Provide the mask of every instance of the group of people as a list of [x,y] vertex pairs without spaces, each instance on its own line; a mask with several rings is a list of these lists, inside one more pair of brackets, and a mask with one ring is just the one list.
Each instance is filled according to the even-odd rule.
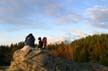
[[42,40],[40,36],[38,39],[39,40],[38,44],[39,42],[38,47],[38,48],[42,48],[45,49],[46,47],[47,42],[47,38],[45,37],[44,36]]
[[[35,38],[34,37],[31,33],[26,37],[25,41],[25,45],[30,45],[28,46],[34,47],[35,45]],[[38,48],[46,48],[47,42],[47,38],[45,37],[44,36],[42,40],[41,37],[38,37]]]
[[[25,55],[31,50],[35,47],[35,38],[32,34],[31,32],[29,35],[28,34],[26,38],[25,39],[25,43],[24,41],[25,45],[25,46],[20,50],[24,52],[24,56]],[[38,39],[39,40],[38,43],[38,48],[40,48],[45,49],[47,44],[47,38],[45,37],[44,36],[42,40],[40,36]]]

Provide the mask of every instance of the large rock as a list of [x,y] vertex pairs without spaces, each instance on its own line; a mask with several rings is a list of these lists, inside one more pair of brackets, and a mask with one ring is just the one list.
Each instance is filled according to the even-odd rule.
[[108,68],[104,66],[96,64],[92,64],[84,63],[79,64],[74,62],[68,61],[58,57],[55,57],[47,53],[46,50],[34,49],[31,51],[25,56],[23,54],[21,51],[22,50],[18,50],[14,53],[13,58],[14,60],[12,61],[10,66],[8,66],[10,67],[5,70],[7,71],[108,71]]

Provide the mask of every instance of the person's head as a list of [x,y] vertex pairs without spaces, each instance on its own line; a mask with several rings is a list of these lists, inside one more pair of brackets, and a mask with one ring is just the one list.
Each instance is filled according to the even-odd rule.
[[28,36],[33,36],[31,32]]
[[43,40],[47,40],[47,38],[45,37],[43,37]]
[[38,37],[38,40],[41,40],[41,37]]

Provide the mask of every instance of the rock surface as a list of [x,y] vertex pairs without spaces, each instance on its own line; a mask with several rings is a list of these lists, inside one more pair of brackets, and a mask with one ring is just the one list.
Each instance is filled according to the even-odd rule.
[[23,56],[23,53],[19,50],[18,50],[14,53],[13,58],[14,59],[11,63],[11,65],[5,70],[8,71],[108,71],[108,68],[104,66],[96,64],[81,63],[81,64],[65,60],[58,57],[55,57],[47,53],[46,50],[34,49],[25,56]]

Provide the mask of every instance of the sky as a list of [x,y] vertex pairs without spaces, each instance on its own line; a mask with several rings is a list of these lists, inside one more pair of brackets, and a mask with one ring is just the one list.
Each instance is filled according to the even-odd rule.
[[74,41],[76,39],[82,38],[87,36],[90,35],[103,33],[107,33],[108,31],[108,0],[0,0],[0,33],[1,31],[0,38],[0,44],[3,45],[7,45],[13,43],[17,43],[21,41],[24,41],[26,36],[30,33],[32,33],[36,39],[36,43],[38,42],[37,38],[40,37],[47,37],[48,41],[48,43],[52,43],[66,40],[70,41]]

